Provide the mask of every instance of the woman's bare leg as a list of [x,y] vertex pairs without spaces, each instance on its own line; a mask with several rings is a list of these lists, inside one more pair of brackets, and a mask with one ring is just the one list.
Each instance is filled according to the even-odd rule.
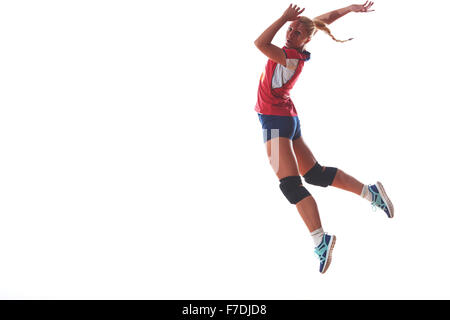
[[[294,151],[298,164],[298,170],[303,177],[314,165],[317,161],[309,148],[304,141],[302,137],[301,137],[293,141],[293,147]],[[335,177],[331,185],[335,187],[361,195],[362,190],[364,185],[356,179],[339,169],[338,169]]]
[[[298,165],[292,149],[292,142],[287,138],[280,137],[282,138],[274,138],[266,142],[266,149],[271,165],[275,172],[279,180],[289,176],[299,176]],[[308,196],[296,204],[296,207],[308,229],[311,232],[321,228],[321,222],[317,205],[313,197],[312,196]]]
[[317,161],[309,148],[304,141],[302,137],[299,138],[294,140],[293,141],[293,147],[294,151],[298,164],[298,169],[301,175],[303,176],[314,166]]
[[332,183],[332,186],[348,191],[352,192],[358,195],[361,195],[362,191],[364,185],[356,179],[342,171],[343,170],[338,169],[335,177]]
[[304,199],[296,204],[297,211],[299,212],[302,218],[310,233],[322,227],[319,213],[316,201],[312,196],[309,196]]

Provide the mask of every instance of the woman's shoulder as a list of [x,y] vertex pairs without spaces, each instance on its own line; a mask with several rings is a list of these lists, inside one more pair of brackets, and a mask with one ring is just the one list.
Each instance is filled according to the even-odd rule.
[[307,61],[310,59],[311,55],[311,53],[305,50],[301,51],[298,50],[294,48],[291,48],[283,47],[283,52],[284,50],[287,59],[298,59],[303,61]]

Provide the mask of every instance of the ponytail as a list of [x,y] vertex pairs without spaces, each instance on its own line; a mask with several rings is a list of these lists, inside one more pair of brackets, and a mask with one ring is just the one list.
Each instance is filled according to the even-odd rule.
[[[334,41],[343,43],[351,40],[354,38],[350,38],[346,40],[340,40],[336,39],[329,29],[328,30],[327,24],[320,20],[314,19],[313,21],[315,28],[321,30],[330,36]],[[314,32],[315,33],[317,30],[314,31]]]
[[312,37],[317,31],[317,30],[321,30],[330,36],[334,41],[343,43],[353,39],[354,38],[352,38],[345,40],[337,40],[328,28],[327,24],[320,20],[315,19],[313,20],[305,16],[300,16],[297,21],[302,24],[303,24],[308,33],[308,37]]

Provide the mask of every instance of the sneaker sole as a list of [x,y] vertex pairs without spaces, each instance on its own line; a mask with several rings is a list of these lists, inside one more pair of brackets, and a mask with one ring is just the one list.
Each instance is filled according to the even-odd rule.
[[322,274],[326,272],[328,268],[331,263],[332,257],[332,252],[334,248],[336,240],[336,236],[333,236],[333,237],[330,249],[328,253],[327,261],[324,268],[322,272],[321,272]]
[[388,197],[384,188],[381,182],[377,182],[376,185],[378,188],[383,201],[387,204],[390,214],[389,218],[393,218],[394,216],[394,208],[392,203]]

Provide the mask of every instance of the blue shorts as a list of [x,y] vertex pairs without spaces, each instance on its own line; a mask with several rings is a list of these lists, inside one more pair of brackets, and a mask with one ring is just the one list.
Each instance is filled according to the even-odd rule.
[[300,124],[298,116],[284,116],[270,115],[258,114],[263,129],[263,133],[264,143],[273,138],[282,137],[288,138],[291,140],[295,140],[301,136]]

